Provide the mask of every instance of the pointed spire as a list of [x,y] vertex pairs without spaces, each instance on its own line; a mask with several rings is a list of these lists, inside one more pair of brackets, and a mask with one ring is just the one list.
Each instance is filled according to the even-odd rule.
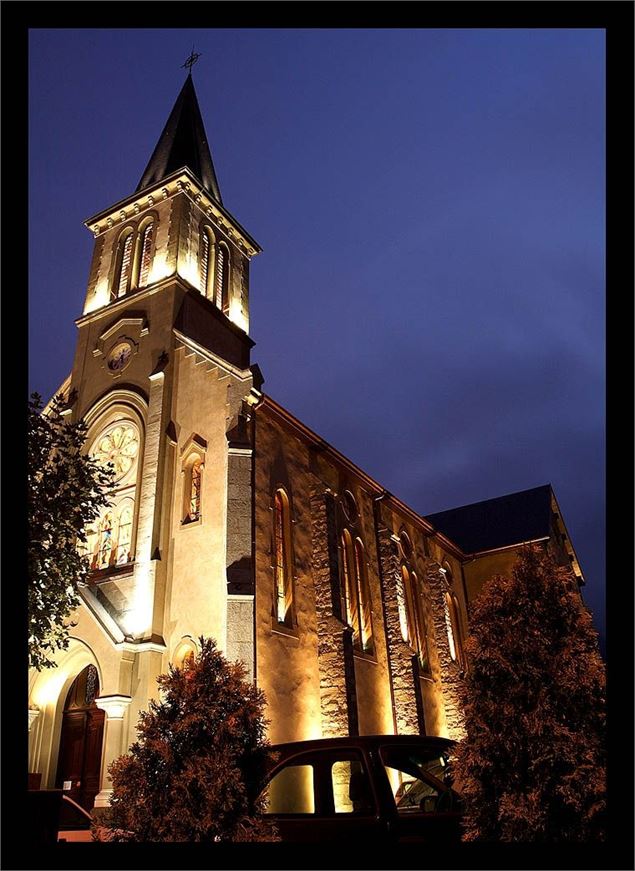
[[171,173],[185,166],[189,168],[221,206],[222,200],[199,106],[190,72],[187,77],[153,153],[137,187],[136,192],[151,184],[159,182]]

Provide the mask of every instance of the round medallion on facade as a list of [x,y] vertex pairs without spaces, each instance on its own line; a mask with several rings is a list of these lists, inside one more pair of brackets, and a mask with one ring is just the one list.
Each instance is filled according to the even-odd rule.
[[116,343],[107,355],[106,362],[109,371],[115,373],[123,371],[131,361],[133,352],[133,346],[129,341],[125,340]]
[[349,523],[353,524],[358,520],[359,513],[356,501],[352,493],[348,489],[342,494],[341,504],[344,514]]
[[119,482],[132,468],[139,450],[139,437],[136,427],[126,422],[118,422],[107,429],[97,440],[90,453],[97,461],[104,465],[112,464],[115,471],[115,483]]

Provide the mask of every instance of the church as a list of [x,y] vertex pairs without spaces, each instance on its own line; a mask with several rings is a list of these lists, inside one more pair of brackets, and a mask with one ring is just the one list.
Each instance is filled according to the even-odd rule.
[[537,541],[573,570],[579,585],[585,583],[552,488],[548,485],[422,517],[265,393],[263,375],[251,356],[249,267],[261,248],[223,203],[190,72],[134,193],[87,220],[94,247],[72,371],[61,388],[68,420],[84,419],[88,427],[87,451],[98,460],[114,465],[116,480],[112,503],[88,532],[89,581],[82,589],[68,649],[57,654],[57,668],[29,674],[29,767],[45,788],[60,787],[87,809],[109,806],[108,766],[135,741],[137,718],[157,692],[156,677],[195,653],[199,636],[212,636],[229,660],[242,660],[249,676],[265,693],[271,743],[352,734],[426,734],[460,738],[464,733],[459,691],[468,663],[464,649],[471,603],[489,576],[509,571],[522,544]]

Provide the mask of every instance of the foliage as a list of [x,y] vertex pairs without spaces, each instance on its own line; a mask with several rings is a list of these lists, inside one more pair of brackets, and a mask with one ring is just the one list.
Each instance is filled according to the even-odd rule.
[[28,406],[28,470],[27,474],[29,539],[28,548],[28,581],[29,665],[39,670],[55,666],[54,653],[69,646],[69,616],[79,604],[78,585],[85,581],[89,570],[89,560],[79,552],[78,545],[86,542],[85,529],[99,516],[101,509],[107,506],[114,472],[83,453],[87,430],[85,422],[67,422],[62,414],[65,404],[63,394],[56,396],[44,412],[40,395],[33,393]]
[[127,755],[115,760],[109,768],[113,787],[108,825],[117,831],[115,840],[196,842],[277,840],[274,830],[265,818],[259,817],[264,805],[259,797],[273,753],[265,737],[264,693],[243,679],[246,671],[241,663],[227,663],[212,639],[200,638],[200,653],[185,661],[181,668],[170,666],[168,674],[159,676],[160,701],[150,701],[148,712],[142,712],[138,727],[138,738]]
[[464,688],[467,738],[459,748],[456,761],[457,780],[466,803],[465,840],[566,842],[604,839],[605,785],[605,673],[590,615],[583,604],[571,571],[557,565],[551,557],[535,546],[525,547],[514,568],[511,579],[496,576],[484,588],[470,615],[471,636],[467,645],[470,666]]

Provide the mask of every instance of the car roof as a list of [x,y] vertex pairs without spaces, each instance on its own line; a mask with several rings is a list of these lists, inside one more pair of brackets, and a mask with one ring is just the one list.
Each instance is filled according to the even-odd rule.
[[427,748],[441,751],[454,745],[455,741],[439,736],[397,735],[366,735],[362,736],[345,736],[337,738],[315,739],[272,745],[272,749],[284,756],[312,750],[347,747],[368,749],[389,743],[394,746],[418,744]]
[[62,794],[62,800],[72,805],[76,810],[89,819],[92,820],[91,814],[84,808],[71,798],[69,796]]

